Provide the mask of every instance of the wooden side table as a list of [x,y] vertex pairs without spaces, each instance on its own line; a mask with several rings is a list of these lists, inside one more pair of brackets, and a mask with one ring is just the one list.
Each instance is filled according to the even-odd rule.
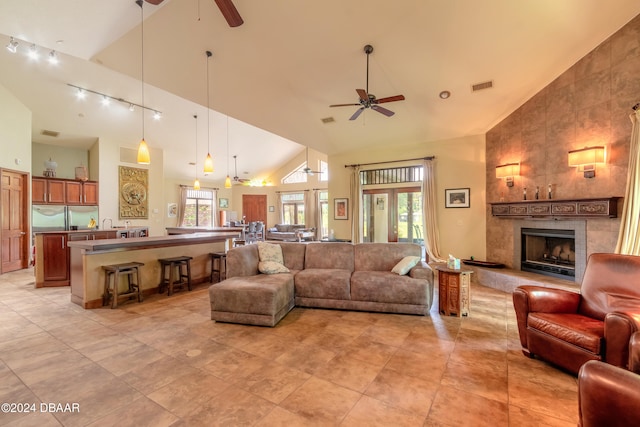
[[458,270],[450,269],[445,266],[437,266],[438,276],[439,304],[439,311],[441,314],[460,317],[469,315],[470,307],[470,276],[473,270]]

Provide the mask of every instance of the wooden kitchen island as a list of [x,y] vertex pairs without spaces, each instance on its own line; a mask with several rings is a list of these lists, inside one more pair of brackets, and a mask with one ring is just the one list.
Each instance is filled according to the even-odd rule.
[[105,278],[102,266],[130,262],[139,262],[145,265],[140,268],[141,278],[141,289],[145,295],[156,293],[160,282],[161,270],[158,259],[180,256],[191,256],[191,274],[193,283],[202,283],[210,279],[210,252],[224,251],[227,240],[240,236],[238,232],[211,232],[190,234],[120,239],[73,241],[67,242],[70,249],[71,301],[87,309],[101,307]]

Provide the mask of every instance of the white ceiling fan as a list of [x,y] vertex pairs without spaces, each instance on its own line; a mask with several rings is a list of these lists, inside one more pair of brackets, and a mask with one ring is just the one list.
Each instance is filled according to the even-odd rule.
[[234,165],[235,173],[233,179],[234,184],[238,184],[247,185],[249,184],[251,180],[249,179],[243,178],[239,178],[237,170],[237,155],[233,155],[234,161]]
[[308,147],[306,147],[306,161],[305,165],[306,165],[302,170],[302,172],[306,174],[311,176],[315,174],[321,174],[324,172],[322,171],[315,171],[310,168],[309,165],[308,151]]

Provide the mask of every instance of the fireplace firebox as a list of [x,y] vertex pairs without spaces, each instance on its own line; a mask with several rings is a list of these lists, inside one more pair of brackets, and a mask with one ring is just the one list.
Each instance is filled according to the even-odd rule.
[[566,279],[574,278],[576,274],[575,271],[576,255],[575,242],[575,230],[546,229],[536,228],[521,228],[521,270],[537,273],[559,278]]

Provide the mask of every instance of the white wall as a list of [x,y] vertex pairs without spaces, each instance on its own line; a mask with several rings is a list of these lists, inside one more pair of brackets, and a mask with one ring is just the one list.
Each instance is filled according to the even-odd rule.
[[[481,260],[485,258],[486,250],[485,240],[486,236],[485,153],[485,135],[477,135],[456,139],[423,143],[390,146],[386,149],[373,151],[363,150],[346,153],[329,157],[329,197],[331,210],[335,198],[350,198],[349,189],[351,168],[345,168],[344,165],[398,160],[431,156],[435,156],[434,170],[436,179],[437,216],[439,222],[441,255],[446,256],[450,253],[459,258],[473,257]],[[444,208],[444,191],[451,188],[470,188],[470,208]],[[348,220],[335,220],[330,215],[329,228],[334,229],[336,238],[351,239],[351,212]]]
[[2,154],[0,157],[0,167],[25,172],[31,172],[31,130],[32,116],[31,111],[24,106],[17,98],[7,90],[4,86],[0,85],[0,145]]
[[84,166],[89,170],[89,151],[85,149],[80,149],[46,144],[34,143],[32,145],[32,157],[31,161],[33,174],[35,176],[42,176],[45,169],[44,162],[50,159],[56,162],[58,166],[56,170],[56,178],[75,179],[75,167]]

